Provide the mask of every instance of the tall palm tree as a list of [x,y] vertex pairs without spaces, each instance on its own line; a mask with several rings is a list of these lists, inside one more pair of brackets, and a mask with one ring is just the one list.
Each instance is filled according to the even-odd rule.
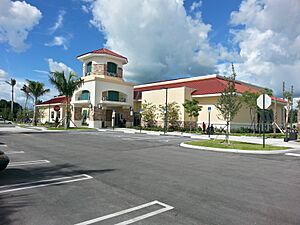
[[66,108],[65,107],[66,113],[65,128],[69,128],[70,124],[70,108],[69,101],[76,90],[83,84],[83,81],[80,77],[79,80],[77,76],[74,72],[70,72],[68,76],[66,76],[64,72],[60,72],[56,71],[57,72],[52,72],[49,77],[49,81],[54,85],[59,92],[60,94],[65,96]]
[[10,81],[5,81],[6,83],[10,85],[12,89],[11,92],[12,93],[11,96],[11,115],[13,116],[14,99],[14,87],[16,84],[16,80],[12,78],[11,77]]
[[22,88],[20,90],[24,92],[26,98],[25,101],[24,106],[24,110],[28,109],[27,108],[27,105],[29,97],[31,97],[29,88],[28,87],[25,83]]
[[49,89],[45,89],[44,84],[45,83],[37,82],[38,81],[25,80],[27,81],[27,85],[29,92],[33,97],[34,99],[34,107],[33,124],[36,125],[37,125],[36,112],[36,105],[38,102],[40,97],[46,93],[47,93],[51,90]]

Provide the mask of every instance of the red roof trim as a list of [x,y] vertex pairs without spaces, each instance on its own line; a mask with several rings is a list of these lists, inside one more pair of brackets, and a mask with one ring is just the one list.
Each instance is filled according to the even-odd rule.
[[[136,92],[141,92],[146,91],[157,90],[165,88],[170,88],[187,87],[191,88],[196,89],[196,90],[192,92],[192,95],[200,95],[217,94],[222,93],[225,89],[227,85],[227,82],[225,78],[220,76],[216,76],[218,77],[215,77],[204,79],[200,77],[199,76],[199,80],[193,80],[180,82],[180,80],[176,83],[162,84],[152,85],[154,86],[138,87],[134,88],[135,93]],[[259,87],[239,81],[236,81],[236,89],[238,93],[244,93],[245,91],[249,91],[255,93],[260,92],[264,89],[260,87]],[[272,99],[281,102],[285,103],[286,101],[282,99],[272,96]],[[135,97],[141,96],[136,93]]]
[[[59,97],[55,97],[53,98],[38,104],[36,105],[39,106],[44,105],[55,104],[62,103],[66,103],[66,101],[65,96],[57,96]],[[68,102],[70,103],[71,99],[70,98]]]
[[117,53],[112,51],[105,48],[101,48],[101,49],[94,50],[80,55],[76,57],[80,57],[87,54],[104,54],[113,56],[125,59],[127,61],[129,60],[125,57]]

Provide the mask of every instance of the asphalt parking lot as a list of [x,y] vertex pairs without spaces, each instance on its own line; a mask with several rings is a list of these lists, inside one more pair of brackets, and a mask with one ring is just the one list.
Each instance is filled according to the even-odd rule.
[[157,136],[108,132],[28,133],[0,133],[0,149],[7,153],[11,160],[10,166],[0,174],[0,224],[50,225],[84,225],[91,224],[124,225],[128,224],[153,225],[171,225],[184,224],[188,225],[263,224],[300,224],[300,158],[286,155],[267,156],[209,152],[182,148],[177,145],[187,138],[168,136]]

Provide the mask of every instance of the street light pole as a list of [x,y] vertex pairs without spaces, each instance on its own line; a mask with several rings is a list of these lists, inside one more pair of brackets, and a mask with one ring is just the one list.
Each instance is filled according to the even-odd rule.
[[168,126],[167,122],[168,124],[168,88],[165,88],[166,92],[165,97],[166,95],[165,104],[165,119],[164,130],[164,134],[166,134],[168,129],[167,125]]

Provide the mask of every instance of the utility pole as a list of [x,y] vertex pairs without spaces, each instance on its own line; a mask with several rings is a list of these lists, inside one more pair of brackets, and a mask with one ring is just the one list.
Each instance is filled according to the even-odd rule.
[[294,92],[293,88],[293,84],[291,87],[291,104],[290,108],[291,106],[290,113],[291,111],[290,116],[290,132],[292,132],[292,126],[293,120],[292,122],[293,116],[293,90]]
[[12,78],[11,77],[10,81],[4,81],[11,86],[11,114],[13,117],[14,102],[14,87],[16,84],[16,80]]

